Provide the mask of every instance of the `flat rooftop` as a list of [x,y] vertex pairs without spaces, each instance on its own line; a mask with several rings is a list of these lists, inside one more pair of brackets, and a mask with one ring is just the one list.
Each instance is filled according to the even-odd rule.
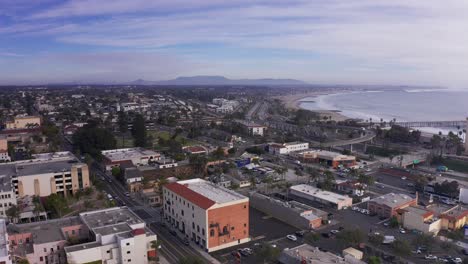
[[343,258],[339,256],[329,252],[325,252],[321,251],[317,248],[307,244],[303,244],[296,247],[288,249],[284,249],[279,259],[280,263],[288,264],[299,263],[304,259],[308,263],[334,264],[341,263],[352,264],[357,264],[366,263],[355,259]]
[[143,221],[126,207],[117,207],[113,208],[95,211],[81,213],[80,216],[83,221],[89,228],[89,229],[102,231],[103,232],[108,231],[105,229],[99,229],[103,227],[119,225],[123,223],[127,225],[133,225],[143,223]]
[[340,202],[352,199],[350,197],[335,193],[334,192],[324,191],[315,187],[309,185],[303,184],[298,184],[300,185],[291,186],[290,189],[301,193],[315,197],[319,199],[327,201],[335,204]]
[[375,202],[379,204],[383,204],[391,208],[400,206],[401,205],[409,202],[416,199],[408,195],[397,193],[398,194],[392,193],[387,193],[387,194],[377,197],[370,201]]
[[190,180],[180,181],[176,183],[178,183],[185,186],[189,189],[219,204],[227,203],[245,199],[248,198],[245,196],[220,186],[218,186],[210,182],[200,179],[192,179]]
[[114,161],[129,160],[146,156],[160,157],[160,153],[154,151],[141,148],[137,147],[139,148],[130,148],[118,149],[108,150],[102,151],[102,153],[105,157],[111,161]]
[[16,225],[12,224],[8,225],[7,229],[9,234],[32,233],[32,239],[35,244],[40,244],[63,240],[67,240],[62,231],[62,228],[70,226],[81,225],[82,223],[78,217],[70,217],[68,218],[64,218],[33,223],[21,224]]
[[8,192],[13,190],[13,186],[11,180],[11,176],[9,175],[0,174],[0,192]]
[[53,161],[32,161],[28,163],[12,163],[0,164],[0,175],[17,176],[25,176],[42,174],[49,173],[59,173],[71,170],[72,165],[83,164],[75,160],[61,160],[57,161],[51,160]]

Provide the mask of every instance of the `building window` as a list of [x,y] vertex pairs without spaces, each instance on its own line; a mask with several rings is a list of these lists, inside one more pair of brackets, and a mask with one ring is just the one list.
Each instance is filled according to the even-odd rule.
[[193,221],[192,226],[192,228],[195,229],[195,223]]
[[184,210],[181,210],[181,215],[184,216]]
[[42,263],[43,261],[43,257],[41,255],[40,260]]
[[42,249],[45,251],[43,252],[47,252],[47,249],[46,248]]
[[200,229],[198,224],[197,227],[197,232],[200,232]]
[[205,235],[205,231],[203,227],[202,230],[202,234]]
[[110,252],[110,250],[107,250],[106,253],[109,254]]
[[132,252],[128,251],[127,250],[127,254],[130,254]]
[[231,230],[234,230],[236,228],[233,226],[232,225]]
[[129,258],[127,262],[131,262],[131,258],[130,260]]
[[130,244],[131,243],[126,243],[126,246],[129,246]]
[[244,223],[244,227],[248,226],[246,225],[248,224]]
[[247,208],[245,204],[243,207],[245,210]]

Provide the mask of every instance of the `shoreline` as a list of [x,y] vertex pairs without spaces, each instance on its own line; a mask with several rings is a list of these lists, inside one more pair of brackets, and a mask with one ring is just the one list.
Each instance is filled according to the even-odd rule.
[[[334,94],[336,94],[332,92],[316,91],[313,92],[301,93],[282,96],[277,97],[284,103],[286,108],[296,110],[303,109],[308,110],[299,106],[304,98],[316,98],[320,96]],[[320,118],[327,117],[331,117],[332,120],[337,121],[344,121],[353,118],[343,115],[339,110],[328,110],[324,109],[322,110],[310,110],[309,111],[317,113],[320,115]],[[313,101],[315,100],[310,100]]]

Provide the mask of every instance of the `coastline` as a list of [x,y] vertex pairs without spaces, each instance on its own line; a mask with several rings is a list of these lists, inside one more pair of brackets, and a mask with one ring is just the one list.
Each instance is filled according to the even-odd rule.
[[[333,94],[333,93],[321,91],[315,91],[313,92],[301,93],[282,96],[278,97],[284,104],[286,108],[296,110],[301,109],[305,109],[300,107],[301,101],[306,98],[316,98],[319,96]],[[326,117],[331,117],[332,120],[337,121],[343,121],[351,118],[344,115],[340,112],[335,110],[322,110],[308,110],[319,114],[321,118]]]

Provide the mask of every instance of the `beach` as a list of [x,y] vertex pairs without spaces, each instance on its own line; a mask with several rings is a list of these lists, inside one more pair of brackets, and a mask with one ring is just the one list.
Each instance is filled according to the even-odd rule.
[[[303,108],[299,105],[304,101],[301,101],[307,98],[311,101],[315,98],[319,96],[331,94],[330,92],[318,91],[314,91],[312,92],[292,94],[283,96],[276,97],[283,102],[286,108],[295,110]],[[309,110],[311,111],[320,114],[321,117],[331,117],[332,120],[338,121],[342,121],[346,120],[350,118],[335,110],[330,110],[322,109],[320,110]]]

